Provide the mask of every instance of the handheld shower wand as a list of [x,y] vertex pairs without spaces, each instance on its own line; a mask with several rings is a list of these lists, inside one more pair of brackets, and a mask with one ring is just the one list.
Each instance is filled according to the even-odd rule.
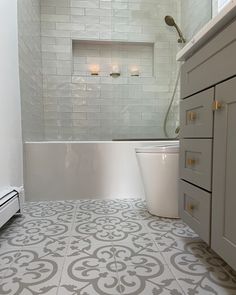
[[175,27],[177,31],[179,36],[178,43],[186,43],[186,42],[185,38],[184,38],[182,33],[180,29],[176,23],[175,22],[172,16],[167,15],[166,17],[165,15],[165,21],[168,26],[173,26]]

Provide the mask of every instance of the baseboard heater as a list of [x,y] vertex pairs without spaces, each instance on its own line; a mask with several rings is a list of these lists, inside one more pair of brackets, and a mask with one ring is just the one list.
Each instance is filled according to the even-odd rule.
[[2,192],[0,192],[0,227],[1,227],[14,215],[18,212],[20,213],[21,211],[21,198],[20,194],[17,190],[13,189],[11,190],[5,190]]

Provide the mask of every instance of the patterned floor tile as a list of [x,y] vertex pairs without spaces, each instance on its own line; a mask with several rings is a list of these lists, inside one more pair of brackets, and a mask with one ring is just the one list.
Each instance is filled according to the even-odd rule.
[[225,270],[232,278],[236,283],[236,271],[232,269],[228,264],[227,266],[227,263],[222,260],[221,260],[219,264],[221,265],[219,266],[222,266]]
[[72,235],[78,235],[82,237],[84,236],[85,237],[89,235],[93,236],[97,241],[111,241],[112,237],[110,233],[110,228],[112,228],[112,222],[115,218],[111,216],[97,216],[95,217],[93,218],[84,222],[78,222],[74,223],[74,227],[72,233]]
[[136,209],[140,210],[141,209],[146,210],[146,201],[142,199],[133,199],[132,204],[133,202],[133,208]]
[[64,258],[66,255],[70,242],[71,237],[69,236],[59,236],[55,237],[49,238],[35,245],[27,245],[22,247],[22,250],[32,250],[36,251],[39,257],[44,257],[50,259],[55,259]]
[[150,265],[165,264],[165,261],[162,256],[158,251],[156,247],[152,245],[147,246],[144,244],[138,243],[137,242],[132,240],[130,240],[125,243],[119,243],[118,245],[116,242],[113,246],[113,250],[115,258],[117,264],[122,263],[120,264],[124,263],[127,265]]
[[46,218],[59,215],[65,213],[71,212],[75,210],[76,208],[76,203],[72,201],[58,201],[56,202],[33,202],[27,203],[27,204],[24,208],[24,213],[25,213],[27,217],[38,218]]
[[109,265],[108,268],[98,268],[94,267],[86,271],[81,271],[78,267],[77,270],[74,264],[68,266],[68,269],[63,272],[67,272],[68,277],[66,278],[63,277],[58,291],[58,295],[73,295],[77,294],[82,295],[120,295],[119,281],[115,266],[116,265]]
[[183,292],[175,279],[169,270],[167,266],[162,264],[154,265],[152,264],[148,265],[128,266],[123,263],[117,266],[118,273],[121,293],[127,295],[145,295],[149,294],[158,295],[183,295]]
[[[22,223],[19,227],[15,227],[14,229],[16,232],[7,236],[7,240],[9,245],[18,247],[25,246],[32,246],[39,245],[45,241],[51,239],[55,239],[59,236],[63,236],[70,235],[70,227],[65,223],[55,223],[53,219],[34,219],[28,220]],[[4,233],[3,236],[4,238]]]
[[9,227],[3,227],[5,228],[1,229],[0,236],[0,254],[1,254],[7,251],[21,248],[21,246],[17,245],[13,245],[15,244],[10,242],[15,239],[19,234],[19,227],[17,226],[13,226],[10,224],[9,223]]
[[122,219],[125,220],[135,220],[139,221],[140,219],[136,211],[136,210],[129,208],[130,209],[122,210],[119,212],[120,213],[115,215]]
[[90,220],[94,219],[94,214],[93,214],[89,212],[78,209],[77,209],[75,213],[75,216],[74,221],[77,225],[78,224],[82,222],[90,221]]
[[[96,245],[99,247],[93,250],[91,248],[81,252],[74,256],[67,257],[63,270],[63,274],[60,285],[59,294],[85,294],[83,295],[92,294],[111,295],[120,294],[119,289],[118,282],[118,278],[112,245]],[[91,246],[94,247],[95,245]]]
[[14,262],[19,255],[20,255],[20,250],[22,249],[9,249],[8,251],[2,252],[0,254],[0,284],[6,275],[7,273],[7,272],[9,269],[14,263]]
[[[77,258],[86,256],[87,257],[96,258],[97,260],[97,255],[101,255],[101,252],[103,248],[107,251],[107,259],[112,259],[113,262],[114,260],[114,251],[112,248],[112,244],[111,242],[101,241],[96,240],[93,236],[87,236],[86,238],[82,238],[79,236],[72,236],[70,242],[67,252],[67,257],[77,257]],[[103,262],[103,258],[101,261],[102,265],[99,265],[99,267],[104,267]],[[101,251],[97,250],[101,249]]]
[[[16,258],[13,263],[7,271],[4,278],[0,284],[0,294],[11,294],[28,295],[41,294],[50,295],[54,294],[56,295],[62,269],[62,263],[58,264],[58,262],[54,260],[39,256],[36,250],[23,250],[19,252],[21,253],[15,252]],[[7,252],[6,255],[10,255]],[[14,253],[10,254],[14,256]]]
[[131,210],[132,206],[128,203],[120,202],[116,200],[90,200],[81,204],[77,205],[77,210],[79,207],[79,210],[97,214],[100,215],[112,215],[119,212],[121,210],[126,210],[130,208]]
[[204,295],[213,294],[225,295],[227,294],[231,295],[236,294],[236,281],[232,279],[228,273],[220,266],[218,256],[211,251],[207,245],[201,240],[184,239],[182,240],[176,240],[176,243],[171,245],[162,252],[162,254],[174,275],[178,280],[187,295],[204,294]]
[[156,218],[149,221],[143,221],[147,227],[149,231],[157,234],[162,235],[163,233],[166,234],[167,232],[172,234],[177,238],[193,238],[198,237],[198,235],[188,227],[185,223],[180,220],[176,219],[173,220],[164,218]]
[[86,200],[47,202],[33,202],[25,204],[24,213],[11,219],[0,231],[0,294],[13,295],[78,295],[118,295],[122,294],[137,295],[236,295],[236,273],[217,255],[181,220],[162,218],[151,215],[146,208],[146,202],[140,199],[123,199],[121,200]]

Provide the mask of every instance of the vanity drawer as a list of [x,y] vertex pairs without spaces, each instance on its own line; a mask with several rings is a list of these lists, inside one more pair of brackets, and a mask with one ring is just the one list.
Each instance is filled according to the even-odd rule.
[[211,192],[212,182],[211,176],[212,166],[212,139],[180,139],[180,176],[181,178],[201,187]]
[[212,104],[214,100],[214,87],[207,90],[192,96],[188,98],[181,101],[180,108],[180,123],[181,127],[180,132],[180,136],[183,138],[200,138],[198,137],[208,138],[213,136],[213,117]]
[[236,48],[236,21],[234,21],[194,54],[194,55],[183,64],[181,72],[181,98],[187,97],[193,94],[216,84],[236,74],[236,60],[235,56]]
[[188,183],[181,180],[180,183],[180,197],[179,204],[180,216],[183,220],[185,222],[207,243],[210,244],[210,220],[211,212],[210,214],[211,208],[211,194],[207,192]]

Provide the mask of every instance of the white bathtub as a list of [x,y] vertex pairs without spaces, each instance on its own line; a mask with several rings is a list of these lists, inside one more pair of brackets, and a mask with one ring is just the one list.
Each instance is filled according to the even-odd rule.
[[123,142],[101,141],[78,142],[74,141],[61,141],[53,142],[26,142],[24,145],[24,178],[26,198],[27,201],[45,200],[61,200],[98,198],[102,199],[109,198],[135,198],[144,197],[144,193],[135,153],[135,147],[170,143],[170,141],[127,141]]

